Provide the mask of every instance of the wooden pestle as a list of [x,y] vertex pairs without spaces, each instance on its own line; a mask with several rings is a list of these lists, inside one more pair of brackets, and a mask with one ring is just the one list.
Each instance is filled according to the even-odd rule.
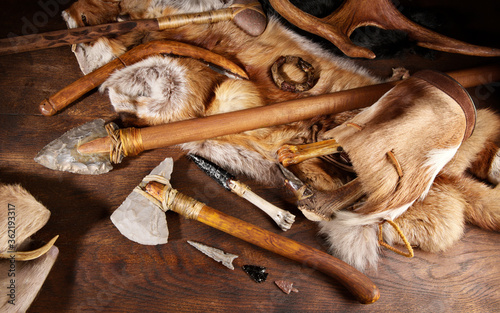
[[[216,210],[193,199],[181,194],[184,202],[196,203],[203,206],[196,214],[189,212],[189,217],[233,236],[290,259],[306,265],[327,275],[334,278],[355,295],[359,302],[365,304],[369,304],[377,301],[380,296],[377,286],[365,275],[346,263],[324,252],[271,232]],[[165,198],[166,189],[164,184],[156,182],[150,182],[145,186],[145,191],[162,203]],[[187,214],[184,205],[176,205],[178,196],[177,194],[172,201],[171,209],[176,212],[184,216]]]
[[265,30],[267,22],[266,17],[258,1],[246,0],[238,0],[230,7],[214,11],[195,13],[174,15],[153,19],[128,21],[76,28],[23,36],[13,37],[0,40],[0,55],[4,55],[24,52],[94,41],[101,37],[106,36],[117,35],[134,31],[142,32],[149,31],[157,31],[184,26],[190,24],[202,24],[213,23],[232,20],[235,24],[248,34],[252,36],[258,36]]
[[[142,148],[135,151],[148,150],[188,142],[213,138],[220,136],[237,133],[254,129],[289,123],[311,118],[319,115],[332,114],[365,107],[374,103],[386,92],[399,82],[390,82],[341,91],[334,93],[293,100],[259,107],[209,116],[139,129],[142,140]],[[447,73],[467,88],[500,80],[500,65],[492,65]],[[79,153],[87,154],[103,152],[110,153],[110,137],[105,137],[94,140],[82,145],[78,149]]]

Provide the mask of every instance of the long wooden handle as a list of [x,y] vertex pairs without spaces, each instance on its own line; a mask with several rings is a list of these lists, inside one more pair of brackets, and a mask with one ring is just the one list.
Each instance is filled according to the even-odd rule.
[[5,55],[24,52],[75,44],[94,41],[101,37],[126,33],[133,31],[154,31],[159,30],[158,22],[155,18],[150,20],[138,20],[90,26],[56,31],[8,38],[0,40],[0,56]]
[[326,253],[282,236],[276,234],[246,222],[230,216],[205,205],[199,213],[197,220],[207,225],[220,230],[233,236],[300,263],[317,270],[337,280],[352,293],[355,295],[359,302],[366,304],[375,302],[380,296],[377,286],[365,275],[346,263]]
[[[193,141],[210,139],[220,136],[238,133],[254,129],[290,123],[314,117],[320,115],[333,114],[368,106],[376,102],[382,95],[400,82],[392,82],[341,91],[335,93],[287,101],[260,107],[176,122],[158,126],[148,127],[141,129],[142,143],[142,148],[135,151],[149,150]],[[447,73],[459,82],[463,87],[467,88],[500,80],[500,65],[491,65]],[[109,152],[110,139],[106,137],[97,139],[79,147],[78,152],[83,153]]]
[[259,2],[251,0],[235,0],[234,4],[230,7],[211,11],[195,13],[178,14],[161,17],[156,19],[136,20],[91,26],[56,31],[39,34],[35,34],[8,38],[0,40],[0,56],[14,53],[18,53],[94,41],[101,37],[121,34],[133,31],[156,31],[175,28],[190,24],[207,24],[233,20],[235,24],[248,34],[252,36],[258,36],[266,29],[267,20]]
[[[282,236],[276,234],[226,214],[196,201],[183,195],[184,200],[192,203],[196,202],[202,206],[196,216],[190,215],[191,218],[238,238],[275,253],[300,263],[317,270],[337,280],[352,293],[355,295],[359,302],[365,304],[369,304],[377,301],[380,296],[377,286],[365,275],[346,263],[326,253]],[[150,182],[145,188],[148,193],[162,202],[165,196],[164,185],[156,182]],[[178,208],[173,205],[172,210],[182,215],[185,214],[185,207]]]

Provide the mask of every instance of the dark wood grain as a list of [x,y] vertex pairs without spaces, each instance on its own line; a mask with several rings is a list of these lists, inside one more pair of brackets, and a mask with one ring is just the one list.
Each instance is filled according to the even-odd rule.
[[[236,195],[228,192],[206,176],[175,147],[147,151],[116,166],[110,173],[97,176],[84,176],[48,170],[34,162],[33,158],[45,145],[71,128],[96,118],[103,118],[108,121],[117,119],[105,94],[92,91],[54,116],[42,116],[37,108],[41,101],[82,76],[69,46],[0,57],[0,173],[0,183],[20,183],[51,211],[50,221],[33,237],[46,241],[58,234],[59,257],[29,312],[336,312],[496,312],[500,306],[500,234],[468,226],[462,239],[448,251],[434,254],[416,250],[414,259],[408,259],[388,251],[383,252],[377,271],[371,270],[367,274],[380,290],[381,298],[373,304],[362,305],[339,283],[318,271],[233,237],[196,221],[187,220],[172,212],[166,214],[170,232],[169,243],[159,246],[142,246],[124,238],[112,224],[109,217],[144,176],[166,157],[174,158],[174,170],[171,181],[176,189],[225,213],[319,250],[326,251],[322,238],[318,237],[316,225],[306,220],[296,208],[290,196],[283,190],[258,185],[239,176],[256,193],[276,205],[289,210],[298,217],[289,232],[282,232],[267,215]],[[434,8],[442,5],[465,17],[461,27],[446,35],[480,45],[497,44],[500,32],[496,17],[492,14],[499,3],[481,0],[475,2],[440,0],[422,2],[422,6]],[[390,76],[392,67],[404,66],[413,71],[426,68],[451,71],[490,63],[495,60],[438,53],[430,60],[410,53],[399,59],[356,61],[378,75]],[[5,39],[9,33],[22,34],[25,21],[33,21],[38,12],[45,12],[37,1],[19,0],[6,0],[1,3],[0,36]],[[195,240],[238,255],[234,272],[208,258],[185,242]],[[477,104],[498,110],[500,102],[499,83],[468,89]],[[254,282],[240,269],[245,263],[266,266],[269,280],[260,284]],[[65,25],[60,16],[47,14],[48,22],[36,27],[38,32],[62,29]],[[299,293],[285,294],[272,283],[279,279],[292,280]],[[483,32],[470,34],[469,29]],[[60,10],[64,5],[56,1]],[[415,4],[405,0],[404,5]]]
[[103,36],[114,36],[134,31],[158,31],[158,22],[155,20],[138,20],[92,26],[83,27],[72,29],[63,29],[55,31],[11,37],[0,40],[0,56],[5,55],[52,48],[80,43],[85,43],[93,41]]

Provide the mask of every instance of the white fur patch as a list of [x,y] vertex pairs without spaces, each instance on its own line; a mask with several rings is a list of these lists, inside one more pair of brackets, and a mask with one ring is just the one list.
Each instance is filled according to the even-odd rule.
[[488,174],[488,181],[494,184],[499,184],[500,182],[500,150],[497,150],[497,151],[491,163],[491,165]]
[[80,68],[83,74],[86,75],[90,73],[111,61],[116,58],[109,43],[107,39],[103,38],[100,38],[92,44],[88,44],[80,43],[76,45],[76,49],[73,50]]
[[220,9],[227,6],[231,5],[233,1],[211,0],[172,0],[168,1],[162,0],[156,0],[152,2],[152,7],[160,5],[167,5],[172,6],[176,8],[180,11],[184,13],[190,13],[203,12],[207,11]]
[[369,267],[376,268],[379,257],[378,230],[378,224],[370,224],[356,223],[360,216],[359,214],[347,211],[340,211],[332,221],[324,221],[319,223],[320,229],[320,233],[326,236],[330,252],[337,257],[361,271],[363,271]]
[[[96,41],[90,44],[81,43],[77,44],[72,48],[80,68],[83,74],[86,75],[91,72],[104,65],[112,60],[116,57],[113,52],[109,44],[108,40],[104,38],[101,38]],[[76,22],[72,16],[65,11],[63,11],[62,14],[63,18],[66,22],[68,28],[70,29],[78,27]]]
[[427,156],[427,161],[424,165],[432,174],[431,178],[426,189],[420,197],[420,201],[421,200],[426,197],[431,186],[435,178],[442,169],[455,155],[459,147],[459,146],[451,148],[445,149],[436,149],[429,152]]
[[148,58],[116,72],[111,75],[101,87],[101,91],[108,89],[111,102],[117,112],[126,112],[134,114],[138,117],[151,119],[160,118],[165,122],[178,119],[178,114],[184,114],[185,107],[184,103],[188,96],[188,94],[196,91],[190,89],[186,77],[187,68],[181,66],[177,60],[173,58],[166,58],[157,56]]

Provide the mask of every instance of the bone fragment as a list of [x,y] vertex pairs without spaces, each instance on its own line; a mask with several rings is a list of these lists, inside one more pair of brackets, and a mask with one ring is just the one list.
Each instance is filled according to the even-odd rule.
[[268,202],[253,192],[245,185],[239,182],[234,180],[230,180],[229,185],[232,191],[244,198],[259,208],[271,217],[282,230],[285,231],[289,229],[295,220],[295,215],[272,204]]
[[218,262],[222,263],[223,265],[232,270],[234,270],[234,267],[232,263],[234,259],[235,259],[239,256],[234,254],[226,253],[219,249],[202,244],[197,242],[191,241],[187,241],[188,243],[204,254]]

